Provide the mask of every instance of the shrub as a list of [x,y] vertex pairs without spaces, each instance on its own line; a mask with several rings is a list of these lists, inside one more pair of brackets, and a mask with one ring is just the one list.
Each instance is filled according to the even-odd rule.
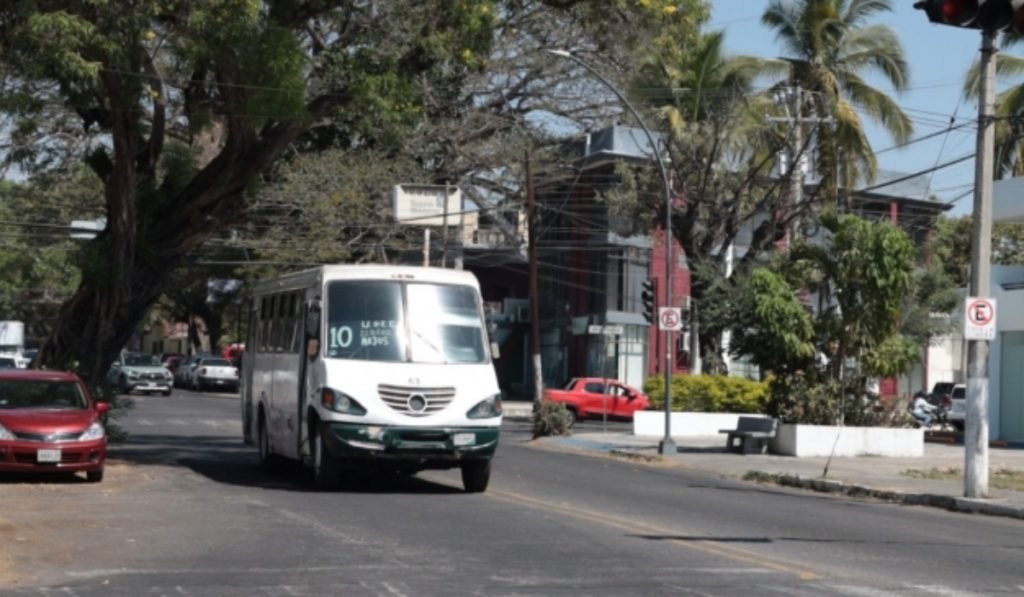
[[[673,378],[672,386],[672,411],[751,413],[761,413],[765,412],[769,396],[768,383],[754,381],[743,378],[718,375],[681,375]],[[664,377],[652,377],[645,382],[644,388],[652,403],[652,409],[664,409]]]
[[768,413],[786,423],[821,425],[838,425],[842,414],[843,424],[847,426],[906,427],[913,423],[906,410],[906,401],[898,399],[884,398],[847,387],[844,391],[836,380],[812,380],[799,374],[772,379]]
[[534,438],[545,436],[564,436],[571,435],[571,416],[564,404],[548,401],[543,401],[539,409],[535,408],[533,413],[532,430]]

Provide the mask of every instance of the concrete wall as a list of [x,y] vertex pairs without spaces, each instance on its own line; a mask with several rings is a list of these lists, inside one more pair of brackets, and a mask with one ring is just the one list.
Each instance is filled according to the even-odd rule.
[[769,444],[769,450],[774,453],[799,457],[827,457],[832,454],[838,457],[872,456],[893,457],[920,457],[924,455],[923,429],[903,428],[856,427],[844,427],[808,425],[780,424],[776,437]]
[[[753,417],[765,417],[765,415],[747,414],[686,412],[672,412],[671,417],[671,433],[672,437],[718,436],[720,429],[736,429],[738,418],[742,416]],[[634,435],[641,436],[664,437],[665,415],[663,411],[639,411],[634,414]]]

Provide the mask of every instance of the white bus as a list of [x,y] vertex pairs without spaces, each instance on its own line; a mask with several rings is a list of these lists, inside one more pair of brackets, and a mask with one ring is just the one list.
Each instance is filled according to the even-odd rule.
[[249,335],[243,359],[242,421],[245,443],[256,443],[263,466],[279,456],[311,465],[316,487],[327,490],[337,488],[344,471],[357,466],[385,467],[407,475],[426,469],[460,468],[466,492],[485,492],[500,433],[501,404],[477,279],[468,272],[433,268],[333,264],[256,283],[249,316]]

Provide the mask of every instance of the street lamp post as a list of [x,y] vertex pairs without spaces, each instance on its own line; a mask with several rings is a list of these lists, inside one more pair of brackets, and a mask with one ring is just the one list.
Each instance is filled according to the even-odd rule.
[[[654,153],[663,182],[665,206],[665,233],[666,251],[665,266],[666,306],[672,306],[673,276],[673,241],[671,221],[672,206],[670,184],[663,158],[656,141],[638,112],[620,91],[609,81],[592,67],[574,54],[565,50],[547,49],[546,52],[572,60],[586,70],[614,93],[636,119],[647,138]],[[677,449],[671,437],[671,403],[673,360],[672,332],[668,330],[664,331],[665,362],[665,434],[659,445],[659,454],[677,453]]]

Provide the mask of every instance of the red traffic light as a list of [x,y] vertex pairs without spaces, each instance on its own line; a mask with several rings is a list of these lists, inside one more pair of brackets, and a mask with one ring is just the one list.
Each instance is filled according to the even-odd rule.
[[919,0],[914,7],[925,11],[930,21],[934,23],[991,31],[1000,31],[1012,29],[1018,32],[1024,32],[1024,0]]
[[914,4],[914,8],[924,10],[931,22],[956,26],[970,26],[978,14],[979,0],[922,0]]

